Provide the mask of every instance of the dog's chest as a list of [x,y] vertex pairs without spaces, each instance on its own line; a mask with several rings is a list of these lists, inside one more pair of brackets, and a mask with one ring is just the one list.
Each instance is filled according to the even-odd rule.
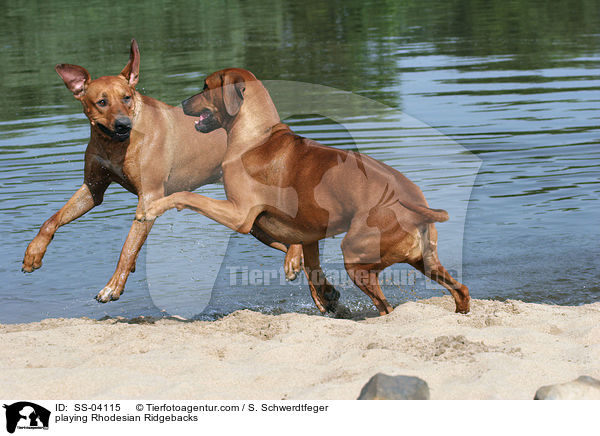
[[126,153],[107,153],[101,154],[99,153],[96,158],[104,169],[110,174],[112,180],[122,186],[130,192],[137,193],[140,188],[139,183],[135,183],[139,178],[139,166],[138,162]]
[[265,233],[275,240],[288,244],[292,244],[310,240],[311,240],[318,235],[312,235],[311,231],[298,225],[293,219],[268,213],[263,213],[257,217],[253,225],[260,228]]

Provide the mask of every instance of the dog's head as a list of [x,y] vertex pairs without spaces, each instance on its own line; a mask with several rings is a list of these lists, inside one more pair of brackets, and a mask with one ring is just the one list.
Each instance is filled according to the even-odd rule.
[[131,43],[130,58],[128,63],[118,76],[107,76],[92,80],[87,70],[80,66],[68,64],[58,64],[55,68],[67,87],[73,94],[75,98],[81,101],[86,115],[93,126],[99,130],[101,134],[110,139],[122,142],[129,138],[132,127],[132,118],[136,104],[136,92],[135,87],[138,82],[139,74],[140,57],[137,43],[134,38]]
[[227,130],[238,114],[243,103],[248,82],[257,81],[256,77],[247,70],[231,68],[213,73],[206,78],[203,91],[182,102],[183,111],[186,115],[198,117],[195,126],[197,130],[203,133],[207,133],[221,127]]

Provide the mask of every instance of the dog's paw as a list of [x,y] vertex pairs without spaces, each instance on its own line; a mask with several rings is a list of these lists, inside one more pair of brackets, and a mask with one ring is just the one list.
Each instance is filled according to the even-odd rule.
[[337,306],[335,310],[330,316],[337,319],[352,319],[353,315],[350,309],[349,308],[342,304],[337,304]]
[[298,272],[292,270],[290,271],[286,270],[285,273],[286,281],[295,281],[298,276]]
[[302,268],[303,260],[302,246],[298,244],[290,246],[287,253],[284,262],[284,269],[286,280],[291,281],[295,280]]
[[21,270],[24,273],[30,273],[38,269],[42,266],[42,262],[40,260],[40,262],[36,264],[34,263],[29,263],[23,262]]
[[140,222],[153,221],[156,217],[150,216],[146,210],[145,212],[137,213],[136,212],[135,219],[136,221]]
[[456,308],[455,313],[468,314],[470,313],[470,301],[471,299],[468,295],[467,297],[461,300],[457,300],[456,303]]
[[146,207],[144,211],[136,213],[136,220],[141,222],[146,221],[152,221],[154,220],[163,214],[168,210],[174,207],[171,203],[167,198],[162,198],[152,202]]
[[328,286],[323,294],[323,304],[326,310],[326,312],[334,314],[337,312],[339,297],[340,299],[340,292],[336,290],[333,286]]
[[21,271],[25,273],[30,273],[42,266],[42,260],[46,250],[48,243],[37,236],[28,246],[23,259]]
[[99,292],[95,298],[99,303],[106,303],[110,301],[115,301],[119,299],[122,292],[118,290],[108,286],[106,286]]

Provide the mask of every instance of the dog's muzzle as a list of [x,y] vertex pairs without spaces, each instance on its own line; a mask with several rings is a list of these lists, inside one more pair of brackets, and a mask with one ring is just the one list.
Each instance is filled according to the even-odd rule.
[[182,102],[182,108],[185,115],[192,116],[197,116],[198,114],[193,108],[193,101],[197,96],[198,98],[199,94],[191,97],[183,101]]
[[184,114],[189,116],[198,117],[195,123],[195,129],[200,132],[204,133],[208,133],[221,127],[220,123],[210,109],[206,108],[197,111],[194,107],[194,102],[201,96],[202,92],[187,99],[182,102],[182,106]]
[[120,117],[115,120],[114,127],[114,135],[117,140],[123,141],[129,138],[130,133],[132,128],[132,123],[129,117]]
[[121,142],[126,140],[129,138],[132,127],[132,121],[127,117],[120,117],[115,120],[114,126],[114,130],[112,130],[100,123],[97,124],[101,131],[113,139]]

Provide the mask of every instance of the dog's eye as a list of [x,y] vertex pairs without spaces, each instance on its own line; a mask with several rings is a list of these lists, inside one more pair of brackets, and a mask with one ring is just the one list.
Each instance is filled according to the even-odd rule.
[[106,99],[100,99],[96,104],[100,107],[105,107],[108,103]]
[[131,100],[131,96],[127,95],[123,97],[123,100],[125,103],[129,103]]

